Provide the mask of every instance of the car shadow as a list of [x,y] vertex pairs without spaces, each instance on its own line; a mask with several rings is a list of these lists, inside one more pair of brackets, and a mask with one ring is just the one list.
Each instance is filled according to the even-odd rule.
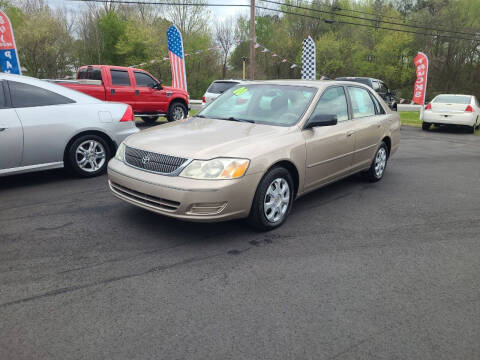
[[80,179],[70,174],[64,169],[53,169],[55,170],[50,170],[26,173],[22,174],[5,176],[6,177],[0,177],[0,191],[15,188],[30,186],[34,186],[46,184],[53,184],[68,181],[76,180]]
[[456,134],[469,135],[473,135],[471,132],[470,128],[466,126],[450,125],[442,125],[438,126],[431,126],[429,130],[431,132],[435,133]]

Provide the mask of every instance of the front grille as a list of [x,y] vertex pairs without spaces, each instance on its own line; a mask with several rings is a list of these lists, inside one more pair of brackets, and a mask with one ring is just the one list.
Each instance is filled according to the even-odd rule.
[[112,182],[110,182],[111,189],[116,193],[134,201],[150,206],[162,211],[173,212],[177,210],[180,206],[180,202],[165,199],[153,196],[140,192],[133,190]]
[[128,165],[160,174],[172,174],[188,161],[188,159],[168,155],[155,153],[134,148],[127,146],[125,150],[125,160]]

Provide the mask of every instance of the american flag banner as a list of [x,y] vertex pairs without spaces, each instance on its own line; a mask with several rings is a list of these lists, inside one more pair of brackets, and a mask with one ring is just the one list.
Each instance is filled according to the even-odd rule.
[[185,56],[184,52],[182,35],[176,26],[173,25],[168,28],[167,33],[167,37],[169,53],[169,57],[171,66],[172,76],[172,87],[177,88],[183,89],[187,92],[187,83],[184,56]]

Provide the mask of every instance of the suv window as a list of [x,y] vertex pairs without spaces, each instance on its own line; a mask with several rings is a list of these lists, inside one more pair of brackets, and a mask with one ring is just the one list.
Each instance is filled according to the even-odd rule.
[[217,81],[219,82],[213,82],[209,87],[207,90],[208,93],[220,94],[224,92],[234,86],[238,84],[237,82],[227,81],[229,82],[223,82]]
[[101,68],[95,68],[87,67],[89,68],[84,68],[79,70],[77,77],[77,79],[82,80],[102,80]]
[[345,121],[349,119],[348,113],[348,109],[345,91],[343,87],[331,87],[325,90],[317,104],[316,107],[311,116],[312,117],[319,114],[333,114],[337,116],[338,122]]
[[358,87],[348,87],[348,91],[351,99],[352,107],[353,118],[359,118],[363,117],[372,116],[376,114],[375,107],[371,97],[368,90]]
[[141,72],[134,72],[135,81],[137,86],[153,88],[153,86],[157,83],[152,77],[145,73]]
[[35,86],[23,83],[12,81],[8,81],[12,103],[13,107],[18,108],[31,107],[46,106],[66,104],[75,103],[75,101],[71,99],[51,91]]
[[0,109],[5,107],[6,105],[6,101],[4,92],[3,87],[3,83],[4,82],[0,81]]
[[110,71],[113,85],[118,85],[129,86],[130,84],[130,80],[129,76],[128,71],[124,70],[117,70],[111,69]]

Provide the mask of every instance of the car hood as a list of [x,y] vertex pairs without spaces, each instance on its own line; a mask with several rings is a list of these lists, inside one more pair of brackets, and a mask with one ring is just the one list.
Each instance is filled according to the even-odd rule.
[[250,158],[251,154],[259,151],[267,138],[285,133],[292,130],[290,128],[213,119],[192,117],[188,119],[154,127],[134,135],[128,138],[125,145],[152,152],[182,157],[200,159],[209,159],[222,156],[233,157],[246,157]]

